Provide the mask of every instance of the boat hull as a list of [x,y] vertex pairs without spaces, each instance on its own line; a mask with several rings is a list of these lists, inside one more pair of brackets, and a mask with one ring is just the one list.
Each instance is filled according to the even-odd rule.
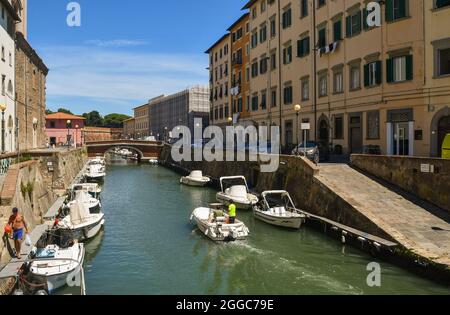
[[197,180],[186,177],[182,177],[180,181],[183,184],[188,186],[199,187],[203,187],[207,185],[210,181],[209,179],[207,180]]
[[70,232],[73,238],[79,241],[85,241],[90,239],[94,237],[99,233],[102,228],[104,224],[104,216],[99,216],[99,219],[97,220],[91,224],[85,226],[77,227],[73,228],[75,229],[61,228],[63,231],[67,231]]
[[250,210],[257,202],[248,201],[246,202],[237,200],[230,197],[220,192],[216,194],[216,200],[228,207],[231,203],[232,204],[236,205],[237,209],[246,210]]
[[302,217],[292,216],[280,217],[282,216],[275,216],[264,212],[259,210],[254,210],[254,216],[258,219],[266,223],[276,226],[294,229],[300,229],[301,225],[302,225],[304,220]]

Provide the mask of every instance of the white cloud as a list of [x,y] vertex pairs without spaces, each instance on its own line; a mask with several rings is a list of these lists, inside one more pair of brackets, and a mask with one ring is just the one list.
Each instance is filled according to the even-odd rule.
[[[205,69],[208,62],[207,56],[202,54],[167,54],[136,52],[129,52],[121,50],[114,50],[97,47],[73,46],[39,47],[39,51],[50,70],[47,80],[47,94],[49,99],[68,99],[75,100],[79,99],[82,106],[87,106],[85,102],[118,103],[139,105],[143,102],[157,95],[173,93],[195,84],[207,84],[208,73]],[[130,109],[124,107],[124,112]]]
[[86,46],[87,45],[101,47],[112,47],[116,48],[121,47],[128,47],[143,46],[148,44],[146,41],[136,40],[119,39],[109,40],[100,40],[96,39],[94,40],[88,40],[84,42]]

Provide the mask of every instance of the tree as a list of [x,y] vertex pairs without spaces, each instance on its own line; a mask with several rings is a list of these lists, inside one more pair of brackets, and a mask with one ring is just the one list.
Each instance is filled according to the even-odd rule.
[[49,115],[55,113],[49,109],[46,109],[45,112],[46,115]]
[[104,123],[104,119],[103,118],[98,111],[93,111],[89,113],[85,113],[82,115],[86,120],[85,122],[86,126],[91,127],[102,127]]
[[63,108],[59,108],[57,112],[59,113],[63,113],[73,115],[73,114],[70,110]]
[[123,128],[123,122],[128,119],[131,118],[130,116],[122,114],[113,113],[113,114],[106,115],[104,118],[104,125],[105,127],[114,128]]

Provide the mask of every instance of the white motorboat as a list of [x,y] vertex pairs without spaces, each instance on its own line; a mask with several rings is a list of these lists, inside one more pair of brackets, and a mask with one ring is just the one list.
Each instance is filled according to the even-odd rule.
[[36,247],[33,248],[31,255],[31,261],[28,266],[29,272],[28,277],[40,279],[46,282],[47,289],[50,294],[58,289],[68,285],[76,284],[76,279],[80,274],[84,260],[85,250],[83,244],[72,240],[63,245],[61,241],[47,241],[55,238],[47,235],[43,235],[44,241],[39,241]]
[[103,157],[96,157],[94,158],[89,160],[88,164],[89,166],[94,165],[100,165],[105,166],[106,164],[105,158]]
[[75,184],[71,186],[69,191],[73,198],[75,197],[75,192],[81,190],[87,192],[94,198],[96,199],[100,199],[100,195],[102,191],[101,187],[96,183],[82,183],[78,184]]
[[[250,193],[248,187],[246,180],[244,176],[232,176],[230,177],[224,177],[220,178],[221,191],[216,194],[216,199],[220,202],[227,206],[231,204],[231,203],[235,204],[238,209],[246,210],[251,208],[258,203],[258,197],[255,195]],[[243,185],[232,185],[231,187],[225,188],[226,181],[237,181],[243,181]]]
[[192,171],[189,176],[183,177],[180,179],[180,183],[191,186],[203,187],[204,186],[211,182],[211,178],[204,176],[203,175],[202,171],[196,171]]
[[158,159],[150,159],[149,162],[149,164],[154,165],[158,165],[159,163]]
[[72,201],[68,203],[68,207],[70,208],[73,203],[80,202],[82,203],[89,209],[90,213],[99,213],[101,209],[101,204],[100,200],[97,199],[92,197],[88,192],[81,190],[75,191],[75,195]]
[[100,212],[101,213],[90,213],[89,208],[83,203],[76,200],[69,204],[69,214],[62,219],[62,220],[58,222],[57,227],[64,231],[68,231],[74,240],[75,239],[81,241],[87,240],[92,238],[98,234],[104,224],[104,214]]
[[92,164],[94,165],[89,165],[87,172],[85,173],[85,177],[89,180],[95,181],[99,181],[103,180],[106,175],[104,166],[100,164]]
[[267,191],[262,193],[262,198],[261,202],[253,207],[254,216],[258,219],[270,224],[277,226],[290,228],[299,229],[305,220],[305,215],[301,214],[296,208],[288,192],[286,191]]
[[249,230],[244,223],[236,219],[234,223],[230,225],[228,214],[221,210],[217,210],[210,208],[196,208],[191,215],[191,222],[194,221],[201,232],[212,240],[219,242],[226,242],[246,239],[249,234]]

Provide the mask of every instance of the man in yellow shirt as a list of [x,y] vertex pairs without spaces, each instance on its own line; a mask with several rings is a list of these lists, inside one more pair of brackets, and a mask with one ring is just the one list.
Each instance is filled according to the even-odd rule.
[[230,224],[234,224],[236,219],[236,204],[235,206],[232,202],[229,206],[228,210],[230,211],[228,211],[229,217],[229,222]]

